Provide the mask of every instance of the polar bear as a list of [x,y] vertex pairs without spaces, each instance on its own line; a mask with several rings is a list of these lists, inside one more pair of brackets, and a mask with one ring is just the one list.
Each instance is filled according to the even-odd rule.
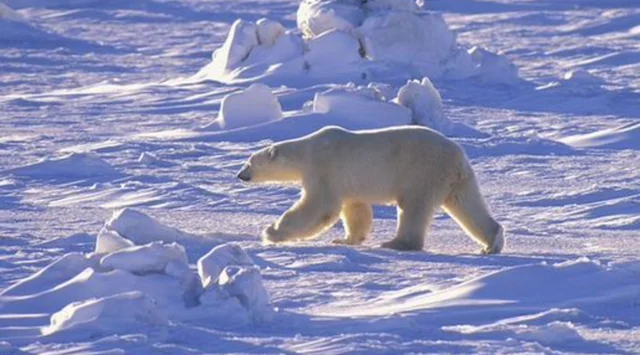
[[260,183],[293,183],[302,185],[302,197],[274,223],[263,230],[262,238],[271,243],[313,238],[329,228],[341,217],[344,222],[346,237],[333,242],[354,245],[362,244],[372,229],[372,204],[396,204],[398,212],[397,232],[395,238],[382,244],[383,247],[399,250],[422,250],[426,232],[438,207],[442,207],[473,239],[483,246],[482,253],[500,253],[504,244],[503,227],[492,218],[480,192],[475,175],[465,154],[459,145],[434,130],[422,127],[408,126],[362,131],[350,131],[337,127],[329,126],[303,137],[274,144],[253,154],[236,176],[245,182]]

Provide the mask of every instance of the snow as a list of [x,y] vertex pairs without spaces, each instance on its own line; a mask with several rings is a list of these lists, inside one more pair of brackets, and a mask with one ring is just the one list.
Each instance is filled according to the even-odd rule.
[[97,254],[101,254],[112,253],[117,251],[123,249],[133,246],[134,244],[133,242],[123,237],[117,232],[113,230],[105,228],[102,228],[98,234],[96,238],[96,244],[94,252]]
[[275,44],[278,38],[285,34],[285,28],[279,22],[265,18],[260,18],[256,23],[256,28],[259,45],[270,46]]
[[221,288],[231,296],[237,298],[245,309],[250,312],[254,321],[261,322],[268,321],[272,316],[269,297],[263,285],[259,269],[252,266],[244,266],[232,265],[224,268],[218,281]]
[[367,129],[380,128],[398,125],[403,125],[411,123],[411,112],[405,108],[396,104],[383,101],[380,96],[374,89],[351,86],[341,88],[336,88],[315,94],[311,110],[316,113],[325,114],[330,117],[337,115],[338,119],[331,123],[347,127],[344,128],[359,129]]
[[213,284],[217,284],[221,274],[226,267],[230,265],[253,265],[253,262],[251,258],[239,245],[226,243],[215,247],[199,259],[197,263],[198,275],[202,281],[202,285],[206,288]]
[[360,1],[356,0],[338,1],[308,0],[302,0],[296,14],[297,26],[306,38],[313,38],[327,31],[336,30],[347,33],[360,25],[364,19],[365,15],[365,11],[359,5]]
[[367,17],[361,27],[354,31],[363,45],[366,56],[374,60],[414,63],[424,68],[424,73],[428,75],[437,75],[440,68],[439,63],[446,60],[456,45],[456,37],[449,29],[443,18],[437,14],[416,14],[404,11],[391,11]]
[[143,293],[134,291],[111,296],[72,303],[52,315],[50,325],[42,329],[43,335],[51,335],[80,328],[83,333],[90,329],[94,335],[99,334],[105,335],[110,334],[125,334],[140,327],[163,327],[168,325],[167,316],[158,311],[155,301]]
[[[323,82],[347,83],[351,81],[365,84],[372,80],[396,80],[398,75],[405,81],[415,75],[459,79],[477,77],[486,83],[505,85],[515,85],[519,80],[517,68],[505,57],[476,46],[466,50],[456,42],[456,36],[440,14],[425,12],[414,0],[391,1],[328,0],[305,0],[300,3],[296,17],[301,36],[285,30],[279,22],[262,19],[255,23],[239,20],[233,24],[222,47],[213,52],[213,61],[194,76],[195,80],[214,80],[231,84],[235,83],[260,82],[293,86]],[[265,23],[270,22],[277,40],[259,41],[258,22]]]
[[111,230],[117,233],[121,236],[138,245],[150,243],[156,241],[174,242],[192,238],[189,234],[168,226],[164,225],[145,214],[134,209],[129,208],[125,208],[120,210],[115,211],[110,219],[106,222],[104,227],[107,231]]
[[446,134],[451,134],[451,124],[444,115],[442,101],[440,94],[429,79],[426,76],[422,81],[412,80],[400,88],[397,96],[393,101],[412,110],[412,123],[426,126]]
[[640,124],[635,122],[634,122],[617,127],[600,130],[592,133],[572,136],[560,139],[560,141],[571,146],[582,148],[589,148],[587,147],[606,149],[640,149]]
[[281,106],[277,98],[269,87],[263,84],[252,84],[244,91],[227,95],[223,98],[218,118],[210,124],[204,127],[204,129],[211,129],[215,128],[224,129],[231,129],[254,125],[275,120],[281,119],[283,114]]
[[258,38],[257,29],[256,24],[238,19],[232,25],[227,39],[221,48],[215,51],[212,55],[213,61],[213,65],[221,70],[227,70],[232,68],[244,60],[259,43]]
[[135,274],[144,274],[156,272],[163,272],[169,263],[174,261],[187,264],[187,256],[183,247],[176,243],[153,242],[145,245],[128,247],[112,252],[105,256],[100,261],[100,266],[106,269],[114,269],[125,270]]
[[345,63],[360,62],[362,59],[359,53],[360,45],[357,39],[350,35],[338,30],[329,30],[312,39],[307,42],[308,51],[305,55],[308,65],[313,69],[319,66],[336,65],[339,63]]
[[[638,303],[640,272],[640,155],[640,86],[638,42],[640,11],[635,0],[598,1],[462,0],[415,2],[411,0],[333,0],[187,1],[9,0],[0,5],[0,332],[0,354],[199,354],[203,353],[408,354],[640,354]],[[396,234],[396,208],[375,205],[372,235],[359,247],[331,244],[345,233],[341,222],[316,239],[285,245],[264,245],[258,235],[299,198],[299,187],[286,185],[248,186],[234,176],[250,154],[274,142],[300,137],[332,124],[353,130],[413,124],[431,125],[463,146],[494,216],[505,228],[508,242],[501,255],[479,256],[475,243],[445,214],[436,214],[422,252],[396,252],[378,247]],[[246,98],[231,108],[224,99],[233,95]],[[244,96],[254,83],[264,95]],[[218,125],[223,110],[228,126]]]
[[5,170],[4,173],[36,179],[45,179],[49,178],[56,179],[78,179],[95,177],[98,178],[120,175],[118,171],[108,163],[102,159],[97,154],[91,153],[70,153],[57,158],[45,159],[39,162],[12,169]]

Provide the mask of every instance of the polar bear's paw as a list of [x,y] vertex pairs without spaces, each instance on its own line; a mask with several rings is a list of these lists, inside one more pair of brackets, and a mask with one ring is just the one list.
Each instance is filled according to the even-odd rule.
[[262,233],[262,237],[263,241],[267,242],[276,243],[282,242],[288,240],[287,235],[286,233],[283,233],[283,231],[275,228],[273,224],[263,230]]
[[411,241],[403,239],[397,239],[397,238],[390,241],[381,244],[381,247],[384,248],[392,249],[400,251],[419,251],[423,249],[422,243],[418,243]]
[[504,247],[505,242],[504,237],[504,230],[502,226],[499,226],[498,231],[495,236],[492,245],[484,248],[481,251],[482,254],[499,254],[502,250]]
[[352,246],[356,245],[360,245],[364,242],[364,238],[355,238],[348,236],[344,238],[339,238],[332,240],[333,245],[334,244],[343,245],[352,245]]

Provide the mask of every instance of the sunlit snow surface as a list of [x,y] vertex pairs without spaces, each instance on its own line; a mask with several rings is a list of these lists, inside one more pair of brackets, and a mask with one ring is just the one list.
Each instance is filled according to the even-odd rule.
[[[424,253],[403,253],[377,248],[395,233],[395,209],[376,207],[373,236],[360,248],[336,246],[329,242],[344,232],[339,225],[315,241],[291,245],[263,246],[258,233],[296,200],[299,191],[292,187],[242,185],[234,175],[249,154],[272,140],[292,138],[329,124],[368,128],[390,125],[410,114],[391,102],[406,83],[406,72],[386,72],[382,81],[370,76],[349,86],[328,71],[312,80],[267,81],[283,112],[266,120],[239,118],[260,125],[229,130],[204,129],[218,118],[224,96],[244,91],[250,84],[226,85],[193,76],[211,62],[211,53],[223,44],[230,26],[238,17],[254,23],[264,16],[279,22],[287,29],[295,29],[298,1],[6,0],[0,10],[0,293],[0,349],[0,353],[69,354],[77,353],[178,354],[221,353],[391,354],[414,353],[504,354],[521,353],[631,354],[640,352],[640,47],[640,10],[636,0],[427,1],[424,8],[442,15],[461,45],[502,53],[516,65],[522,81],[507,86],[478,79],[432,79],[443,100],[443,112],[456,128],[449,133],[467,150],[493,212],[507,229],[507,247],[502,255],[480,256],[479,249],[450,218],[440,215],[431,228]],[[100,262],[88,258],[104,225],[143,245],[155,240],[183,245],[191,270],[172,267],[162,258],[162,272],[144,265],[144,276],[122,270],[91,272],[85,269]],[[230,268],[224,278],[247,287],[219,286],[239,300],[220,309],[218,296],[196,293],[200,306],[183,305],[185,281],[175,275],[198,275],[198,260],[223,242],[236,242],[259,269]],[[251,292],[258,270],[275,311],[269,318],[261,311],[265,294]],[[351,92],[371,119],[356,115],[356,109],[335,92]],[[201,274],[217,273],[222,260],[204,259]],[[125,219],[112,218],[114,210],[134,206]],[[316,93],[324,104],[331,112],[313,111]],[[398,116],[381,123],[380,112],[399,112]],[[124,254],[108,265],[132,265]],[[360,95],[374,89],[378,102]],[[255,305],[244,320],[245,303]],[[103,248],[127,246],[118,241]]]

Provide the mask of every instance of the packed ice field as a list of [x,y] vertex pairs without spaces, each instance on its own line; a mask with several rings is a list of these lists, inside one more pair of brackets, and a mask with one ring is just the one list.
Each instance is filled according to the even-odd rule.
[[[263,0],[213,1],[191,0],[0,0],[0,354],[640,354],[640,4],[635,0],[431,0]],[[467,153],[492,214],[506,229],[503,253],[488,255],[445,213],[438,213],[427,234],[423,251],[409,252],[380,248],[396,234],[396,207],[375,205],[372,235],[360,246],[333,244],[346,233],[341,222],[315,239],[283,244],[263,243],[260,234],[299,198],[299,186],[245,184],[235,176],[251,154],[275,142],[301,137],[331,125],[351,130],[380,129],[407,125],[426,126],[456,141]]]

